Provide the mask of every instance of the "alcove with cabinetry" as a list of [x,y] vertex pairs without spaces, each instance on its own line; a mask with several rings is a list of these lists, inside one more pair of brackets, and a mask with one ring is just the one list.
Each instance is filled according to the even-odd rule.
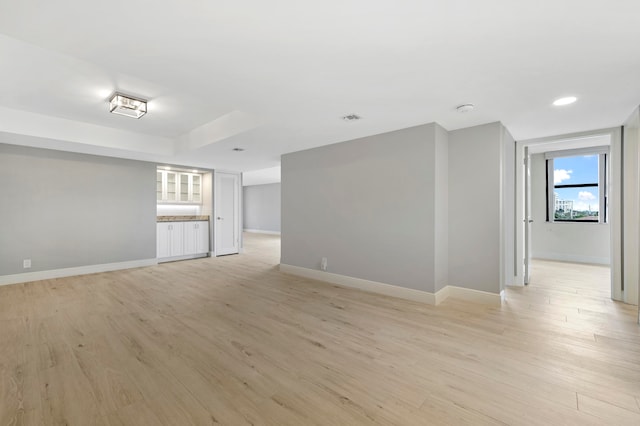
[[156,179],[157,221],[157,258],[159,263],[171,261],[189,259],[208,256],[212,255],[213,228],[209,222],[213,214],[213,188],[212,184],[213,172],[208,170],[200,171],[171,166],[158,166]]

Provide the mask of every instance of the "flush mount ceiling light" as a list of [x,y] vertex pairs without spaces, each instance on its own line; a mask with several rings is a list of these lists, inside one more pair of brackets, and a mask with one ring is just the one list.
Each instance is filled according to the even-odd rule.
[[356,114],[349,114],[344,116],[341,118],[345,121],[356,121],[362,119],[362,117]]
[[147,113],[147,101],[131,97],[123,94],[115,93],[111,99],[109,105],[111,113],[122,115],[134,118],[139,118]]
[[558,106],[563,106],[571,104],[577,101],[577,98],[573,96],[569,96],[571,97],[565,97],[557,99],[553,102],[553,105]]
[[456,107],[456,111],[460,113],[466,113],[471,111],[475,108],[474,104],[464,104]]

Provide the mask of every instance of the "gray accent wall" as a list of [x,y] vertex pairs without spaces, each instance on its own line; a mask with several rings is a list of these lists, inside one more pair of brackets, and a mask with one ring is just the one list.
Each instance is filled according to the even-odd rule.
[[446,190],[436,190],[436,182],[446,186],[446,131],[434,123],[284,155],[282,159],[282,263],[317,270],[323,257],[328,259],[328,272],[429,292],[446,285],[447,269],[446,232],[436,226],[436,219],[444,220],[446,208],[440,205],[436,209],[436,200],[446,200]]
[[435,155],[434,172],[435,179],[434,196],[435,217],[434,218],[434,236],[435,291],[436,292],[447,286],[449,277],[448,270],[449,255],[448,250],[449,245],[448,240],[448,218],[449,214],[448,175],[449,152],[448,143],[448,132],[440,126],[436,125]]
[[450,285],[499,294],[502,286],[501,281],[504,275],[501,254],[504,249],[503,231],[501,221],[504,198],[503,185],[504,138],[503,127],[499,122],[449,132],[449,281]]
[[281,232],[281,183],[273,183],[267,184],[247,186],[243,187],[243,204],[244,226],[245,229],[275,232]]
[[[151,163],[42,149],[0,144],[0,181],[2,185],[2,201],[0,207],[0,275],[6,275],[119,262],[152,259],[156,257],[156,234],[155,165]],[[23,259],[32,259],[32,268],[23,270]]]
[[515,141],[500,122],[448,132],[434,123],[285,155],[282,160],[282,264],[318,270],[323,256],[328,258],[328,272],[433,293],[449,285],[496,294],[513,281],[515,261],[514,184]]
[[516,209],[515,183],[516,157],[516,143],[513,137],[505,127],[501,125],[503,134],[502,142],[504,151],[503,150],[502,196],[502,215],[501,220],[503,233],[503,249],[501,254],[501,258],[504,262],[502,270],[504,275],[502,281],[501,290],[504,290],[505,286],[515,284],[516,270],[516,223],[515,219]]

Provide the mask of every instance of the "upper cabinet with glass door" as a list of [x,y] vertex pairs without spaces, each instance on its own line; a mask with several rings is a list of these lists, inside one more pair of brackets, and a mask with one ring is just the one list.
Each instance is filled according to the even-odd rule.
[[202,200],[201,187],[202,178],[200,174],[161,170],[157,170],[157,201],[163,203],[183,203],[200,204]]

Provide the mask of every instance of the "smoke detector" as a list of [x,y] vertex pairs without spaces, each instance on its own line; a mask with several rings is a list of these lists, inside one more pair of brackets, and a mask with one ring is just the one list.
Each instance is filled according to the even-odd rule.
[[356,114],[352,113],[344,116],[341,118],[345,121],[356,121],[362,119],[362,117]]
[[464,104],[456,107],[457,112],[462,113],[466,113],[471,111],[476,107],[472,104]]

